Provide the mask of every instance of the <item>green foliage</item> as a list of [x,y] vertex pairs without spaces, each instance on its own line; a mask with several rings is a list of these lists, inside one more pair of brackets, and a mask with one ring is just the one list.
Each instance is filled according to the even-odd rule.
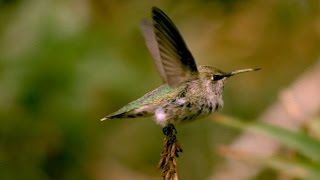
[[277,141],[292,151],[303,156],[296,156],[289,158],[284,155],[277,155],[281,158],[273,157],[266,159],[257,159],[258,162],[272,167],[281,171],[291,176],[296,177],[302,177],[308,179],[317,179],[320,175],[320,140],[316,138],[312,137],[305,132],[299,131],[294,131],[268,124],[259,122],[249,123],[245,123],[237,119],[230,118],[226,117],[221,117],[217,122],[227,126],[251,132],[255,134],[267,136]]

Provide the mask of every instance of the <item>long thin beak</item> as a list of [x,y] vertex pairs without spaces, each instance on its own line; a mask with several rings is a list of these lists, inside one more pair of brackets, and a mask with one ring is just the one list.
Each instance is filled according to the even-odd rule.
[[234,76],[234,75],[242,73],[256,71],[262,69],[260,68],[253,68],[255,69],[251,68],[246,69],[236,70],[231,72],[224,76],[229,77]]

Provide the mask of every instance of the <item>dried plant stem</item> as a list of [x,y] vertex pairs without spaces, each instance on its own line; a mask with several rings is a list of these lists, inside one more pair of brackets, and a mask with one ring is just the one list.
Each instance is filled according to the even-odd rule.
[[165,136],[164,141],[163,148],[161,154],[161,158],[158,167],[161,171],[162,175],[163,180],[178,180],[177,171],[177,158],[179,157],[178,153],[182,152],[182,149],[176,137],[177,132],[175,128],[172,124],[170,124],[163,128],[163,132]]

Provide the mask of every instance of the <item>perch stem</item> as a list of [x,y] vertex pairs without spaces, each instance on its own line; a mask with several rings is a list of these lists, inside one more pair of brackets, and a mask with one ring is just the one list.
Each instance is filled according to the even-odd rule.
[[176,136],[177,132],[173,124],[170,124],[163,128],[163,134],[165,135],[162,152],[161,153],[161,158],[158,167],[161,171],[162,175],[163,180],[178,180],[177,171],[177,158],[179,157],[179,153],[182,152],[182,149],[179,142],[178,141]]

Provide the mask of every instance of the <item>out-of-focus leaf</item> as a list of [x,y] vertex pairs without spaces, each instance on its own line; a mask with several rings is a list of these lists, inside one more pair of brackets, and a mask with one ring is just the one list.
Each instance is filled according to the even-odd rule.
[[306,125],[308,132],[311,136],[317,139],[320,139],[320,118],[316,118],[316,119],[309,121]]
[[306,162],[297,161],[293,161],[285,159],[279,158],[268,158],[267,160],[266,158],[265,164],[266,164],[272,168],[276,169],[292,177],[299,178],[301,178],[311,180],[319,179],[320,175],[320,167]]
[[282,128],[272,125],[260,122],[251,123],[249,124],[239,120],[227,117],[221,117],[216,121],[224,125],[245,130],[256,133],[261,134],[268,136],[297,151],[314,161],[320,162],[320,141],[317,140],[301,132],[295,132]]

